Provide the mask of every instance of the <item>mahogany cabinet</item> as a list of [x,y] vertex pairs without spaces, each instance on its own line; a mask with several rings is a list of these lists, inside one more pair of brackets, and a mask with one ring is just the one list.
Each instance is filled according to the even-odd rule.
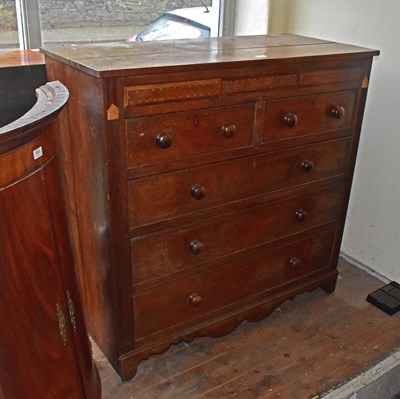
[[48,46],[44,48],[48,77],[62,81],[69,88],[68,119],[62,140],[64,165],[69,183],[69,210],[90,332],[123,379],[133,377],[140,361],[174,343],[202,335],[217,336],[231,331],[244,320],[257,320],[267,315],[281,302],[302,292],[320,287],[329,292],[334,291],[337,275],[336,269],[367,92],[372,60],[377,51],[293,35],[280,35],[146,43]]
[[100,395],[99,379],[92,359],[74,267],[64,200],[56,144],[56,136],[58,132],[57,114],[68,99],[68,90],[58,82],[51,82],[37,90],[38,100],[35,106],[23,117],[0,129],[0,297],[0,399],[18,399],[26,397],[33,399],[98,399]]

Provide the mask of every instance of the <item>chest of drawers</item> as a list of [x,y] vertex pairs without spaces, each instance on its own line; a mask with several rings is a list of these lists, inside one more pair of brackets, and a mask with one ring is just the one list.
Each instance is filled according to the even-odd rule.
[[372,58],[378,51],[291,35],[167,42],[108,45],[57,46],[44,48],[49,79],[60,79],[70,90],[70,100],[59,139],[62,150],[71,224],[75,245],[75,254],[90,332],[123,379],[132,378],[140,361],[174,343],[202,335],[218,336],[231,331],[244,320],[257,320],[264,317],[283,301],[305,291],[321,287],[328,292],[334,291],[337,275],[337,263],[369,80]]

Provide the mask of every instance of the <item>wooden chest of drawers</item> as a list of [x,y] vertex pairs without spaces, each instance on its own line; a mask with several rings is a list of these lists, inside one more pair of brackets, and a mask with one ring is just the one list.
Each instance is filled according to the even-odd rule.
[[329,292],[334,291],[337,275],[336,268],[368,86],[371,63],[376,51],[292,35],[281,35],[154,43],[46,47],[44,51],[49,78],[62,81],[70,89],[70,100],[60,135],[76,256],[90,332],[124,380],[132,377],[139,362],[151,354],[165,350],[170,344],[201,335],[217,336],[229,332],[244,320],[257,320],[267,315],[281,302],[302,292],[319,287]]

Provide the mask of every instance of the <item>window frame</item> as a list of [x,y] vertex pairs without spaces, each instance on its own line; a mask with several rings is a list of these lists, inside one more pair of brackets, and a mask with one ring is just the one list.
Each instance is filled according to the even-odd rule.
[[236,0],[220,0],[220,15],[219,32],[219,36],[234,36],[235,27],[236,9]]
[[33,48],[39,48],[42,43],[41,37],[40,20],[39,13],[38,0],[15,0],[16,6],[17,21],[18,27],[19,44],[21,50]]

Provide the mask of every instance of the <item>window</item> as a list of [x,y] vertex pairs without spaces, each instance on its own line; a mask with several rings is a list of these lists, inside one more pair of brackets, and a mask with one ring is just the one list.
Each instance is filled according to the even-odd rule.
[[14,0],[2,0],[0,3],[0,53],[2,53],[19,49],[18,27],[17,20],[16,5]]
[[171,0],[167,1],[147,0],[0,0],[0,52],[21,48],[38,48],[44,43],[71,42],[75,43],[145,40],[154,40],[192,37],[225,36],[255,34],[265,34],[268,28],[269,8],[270,0],[252,0],[251,4],[246,0]]
[[[147,29],[147,33],[140,36],[144,40],[156,40],[160,38],[176,38],[186,34],[189,38],[198,35],[191,27],[200,20],[204,20],[209,25],[213,22],[211,18],[214,14],[213,10],[219,11],[219,1],[205,0],[186,0],[163,2],[152,0],[110,0],[106,2],[102,0],[82,0],[78,1],[58,0],[38,0],[41,30],[43,43],[60,42],[80,42],[128,40],[136,38],[138,34]],[[157,27],[152,30],[148,28],[151,23],[158,19]],[[176,23],[179,17],[186,18],[186,23]],[[154,34],[156,29],[160,35]],[[191,19],[192,23],[187,22]]]
[[[183,37],[200,37],[217,36],[219,32],[219,10],[223,0],[172,0],[167,2],[152,0],[74,0],[0,0],[0,45],[5,50],[20,48],[37,48],[43,43],[72,42],[105,42],[125,40],[156,40]],[[158,35],[149,27],[157,20]],[[3,23],[5,16],[9,22]]]

